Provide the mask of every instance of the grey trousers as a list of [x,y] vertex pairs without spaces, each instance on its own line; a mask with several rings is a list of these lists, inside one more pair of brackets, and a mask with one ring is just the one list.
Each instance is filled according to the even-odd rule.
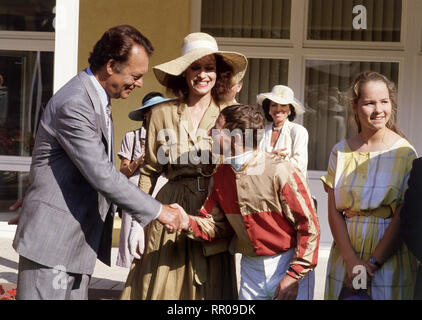
[[67,273],[62,265],[52,268],[39,264],[20,255],[19,260],[18,276],[17,291],[17,300],[88,300],[88,288],[91,275]]

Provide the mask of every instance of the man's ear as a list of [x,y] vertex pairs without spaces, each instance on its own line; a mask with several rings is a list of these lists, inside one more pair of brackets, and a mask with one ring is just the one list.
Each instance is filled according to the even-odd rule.
[[109,59],[106,65],[106,70],[108,75],[112,75],[117,72],[115,71],[116,65],[116,61],[113,59]]
[[237,132],[235,134],[231,136],[231,141],[232,147],[243,147],[243,135],[241,133]]

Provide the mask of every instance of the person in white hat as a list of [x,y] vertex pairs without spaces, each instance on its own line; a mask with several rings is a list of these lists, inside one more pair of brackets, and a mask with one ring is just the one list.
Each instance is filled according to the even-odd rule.
[[[134,110],[129,113],[129,119],[136,121],[142,121],[142,126],[138,129],[126,133],[122,141],[120,150],[117,155],[121,161],[120,170],[133,184],[138,185],[140,174],[139,168],[144,163],[145,149],[145,141],[147,124],[147,120],[151,112],[151,108],[174,99],[166,98],[159,92],[150,92],[144,96],[141,107]],[[134,258],[139,259],[144,247],[144,236],[143,227],[125,211],[121,210],[119,213],[122,219],[119,240],[119,249],[116,262],[117,266],[129,268]]]
[[271,92],[266,93],[262,93],[257,96],[257,103],[262,106],[266,118],[268,122],[265,129],[265,135],[261,142],[260,146],[264,151],[276,153],[286,160],[290,161],[301,170],[304,175],[307,176],[308,150],[308,141],[309,137],[306,128],[301,125],[292,122],[297,116],[304,113],[304,108],[300,102],[294,98],[294,93],[292,89],[286,86],[281,85],[277,85],[273,87]]
[[[205,33],[198,32],[190,34],[183,39],[182,55],[178,58],[154,67],[153,70],[158,81],[177,97],[177,101],[162,104],[152,110],[147,134],[145,164],[141,169],[140,187],[143,191],[151,193],[158,177],[164,172],[169,181],[158,193],[156,198],[165,203],[172,203],[176,200],[189,214],[197,214],[207,195],[211,176],[215,167],[211,160],[212,140],[207,133],[213,126],[220,112],[229,102],[222,101],[225,95],[221,88],[228,90],[242,79],[247,67],[247,60],[244,55],[235,52],[219,51],[215,38]],[[171,299],[175,300],[212,299],[237,299],[236,280],[233,257],[227,251],[230,238],[208,244],[190,239],[180,232],[170,233],[156,223],[152,223],[145,228],[146,240],[144,253],[140,261],[136,260],[131,268],[121,299]],[[230,77],[225,76],[229,71]]]

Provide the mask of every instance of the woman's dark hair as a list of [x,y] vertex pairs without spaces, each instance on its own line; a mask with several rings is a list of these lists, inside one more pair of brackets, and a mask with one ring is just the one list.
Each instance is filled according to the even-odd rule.
[[[264,113],[265,117],[269,122],[273,122],[273,119],[269,112],[271,101],[270,99],[264,99],[262,106]],[[296,117],[296,112],[294,107],[291,104],[289,105],[290,109],[290,115],[288,116],[288,120],[291,121],[293,121]]]
[[136,44],[142,46],[149,57],[153,53],[154,49],[150,41],[135,28],[129,25],[121,25],[112,28],[106,31],[101,38],[95,45],[88,60],[90,67],[93,72],[97,71],[111,59],[115,60],[117,62],[116,67],[116,72],[120,71],[122,66],[129,58],[133,45]]
[[[216,103],[220,103],[220,97],[223,95],[228,93],[228,91],[231,87],[231,79],[233,74],[233,70],[231,66],[218,54],[214,54],[216,61],[216,71],[217,77],[216,82],[211,92],[213,98]],[[167,89],[177,97],[181,101],[186,102],[188,97],[189,90],[186,82],[186,78],[182,75],[177,76],[172,76],[167,79]]]

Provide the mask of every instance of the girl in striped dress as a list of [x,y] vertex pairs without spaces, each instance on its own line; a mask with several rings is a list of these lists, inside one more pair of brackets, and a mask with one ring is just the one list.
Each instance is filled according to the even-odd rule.
[[[381,74],[374,72],[364,72],[357,77],[351,89],[352,99],[351,103],[358,129],[358,135],[342,141],[333,147],[330,157],[327,175],[321,178],[328,195],[328,218],[334,241],[328,262],[325,292],[325,299],[340,299],[346,291],[353,292],[359,287],[367,290],[372,299],[412,299],[415,280],[415,260],[406,247],[399,238],[399,215],[413,160],[417,157],[415,150],[395,125],[395,118],[397,107],[395,85]],[[354,276],[361,275],[354,266],[363,266],[367,276],[367,282],[353,281]]]

